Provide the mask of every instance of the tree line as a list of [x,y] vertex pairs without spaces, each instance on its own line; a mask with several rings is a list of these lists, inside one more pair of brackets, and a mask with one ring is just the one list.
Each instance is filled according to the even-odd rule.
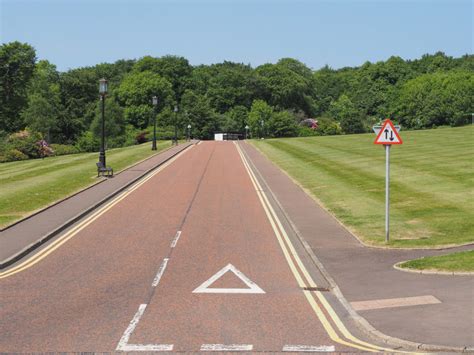
[[[100,116],[98,94],[98,80],[105,77],[109,82],[109,91],[106,101],[106,127],[108,147],[118,147],[149,139],[150,127],[157,113],[159,138],[172,138],[176,123],[180,136],[185,135],[187,124],[191,125],[191,136],[201,139],[211,139],[215,132],[243,132],[248,124],[251,137],[282,137],[370,132],[372,125],[387,117],[391,118],[407,129],[431,128],[444,125],[457,126],[471,122],[474,91],[474,56],[469,54],[455,59],[442,53],[427,54],[418,59],[408,61],[394,55],[387,60],[374,63],[367,62],[360,66],[335,69],[326,66],[315,71],[294,58],[284,58],[273,64],[264,64],[254,68],[247,64],[225,61],[219,64],[191,66],[186,58],[169,55],[157,58],[148,56],[135,60],[123,60],[59,72],[55,65],[46,60],[37,60],[35,49],[27,43],[11,42],[0,46],[0,138],[4,147],[8,145],[8,138],[25,130],[35,133],[51,143],[74,146],[79,150],[91,151],[97,149],[100,129]],[[302,124],[308,118],[317,119],[317,127]],[[158,106],[156,112],[152,104],[152,96],[158,96]]]

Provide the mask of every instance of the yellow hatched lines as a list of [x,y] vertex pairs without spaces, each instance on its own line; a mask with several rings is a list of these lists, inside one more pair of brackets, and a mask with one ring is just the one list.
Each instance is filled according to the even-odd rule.
[[[253,172],[247,160],[238,144],[235,144],[239,154],[246,169],[273,230],[287,262],[298,284],[301,288],[310,287],[317,287],[316,283],[310,275],[297,253],[292,243],[256,177]],[[402,352],[392,349],[386,348],[371,344],[357,338],[350,333],[345,326],[324,296],[320,291],[307,291],[303,291],[306,298],[331,339],[340,344],[361,350],[371,352]],[[322,310],[320,304],[329,316],[332,324]],[[335,328],[340,332],[345,339],[341,338]]]
[[96,220],[129,195],[140,187],[157,174],[163,170],[195,145],[192,145],[189,149],[185,149],[169,160],[154,171],[144,177],[99,209],[58,238],[52,243],[37,253],[36,253],[18,265],[12,268],[0,273],[0,279],[6,278],[25,270],[36,264],[48,256]]

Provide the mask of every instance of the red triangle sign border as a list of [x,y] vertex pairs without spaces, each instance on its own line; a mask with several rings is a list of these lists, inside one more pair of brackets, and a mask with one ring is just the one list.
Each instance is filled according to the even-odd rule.
[[[386,119],[383,124],[374,142],[374,144],[385,145],[398,145],[403,144],[403,142],[395,127],[390,119]],[[380,142],[379,139],[382,134],[387,126],[390,126],[391,129],[394,133],[398,141],[394,142]]]

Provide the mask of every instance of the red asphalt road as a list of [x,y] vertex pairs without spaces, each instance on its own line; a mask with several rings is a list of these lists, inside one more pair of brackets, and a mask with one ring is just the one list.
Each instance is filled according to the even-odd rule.
[[[113,352],[141,304],[148,305],[128,340],[127,344],[173,344],[176,351],[199,351],[203,344],[251,344],[254,351],[281,351],[284,345],[335,346],[336,352],[349,350],[330,340],[292,274],[234,144],[230,142],[205,142],[187,151],[173,163],[148,181],[46,258],[28,269],[0,280],[0,352],[70,352]],[[192,293],[196,288],[229,263],[233,265],[261,288],[266,294]],[[229,271],[211,287],[226,288],[247,287]],[[170,259],[157,288],[152,283],[164,258]],[[182,232],[175,248],[169,247],[178,231]]]

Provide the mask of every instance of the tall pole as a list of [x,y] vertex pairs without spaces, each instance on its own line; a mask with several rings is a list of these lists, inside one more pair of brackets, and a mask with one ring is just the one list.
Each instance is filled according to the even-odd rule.
[[101,103],[101,114],[102,118],[101,133],[101,143],[99,156],[99,160],[103,166],[104,167],[106,166],[105,145],[105,95],[101,95],[100,97]]
[[178,106],[176,105],[174,109],[175,117],[174,124],[175,122],[175,130],[174,139],[175,145],[178,145],[177,130],[177,124],[178,110]]
[[390,149],[391,145],[387,144],[386,146],[385,144],[386,160],[386,201],[385,212],[386,216],[385,225],[385,231],[386,237],[385,239],[388,244],[389,240],[389,218],[390,196]]
[[154,114],[154,126],[153,135],[152,150],[157,150],[156,139],[156,109],[155,107]]

